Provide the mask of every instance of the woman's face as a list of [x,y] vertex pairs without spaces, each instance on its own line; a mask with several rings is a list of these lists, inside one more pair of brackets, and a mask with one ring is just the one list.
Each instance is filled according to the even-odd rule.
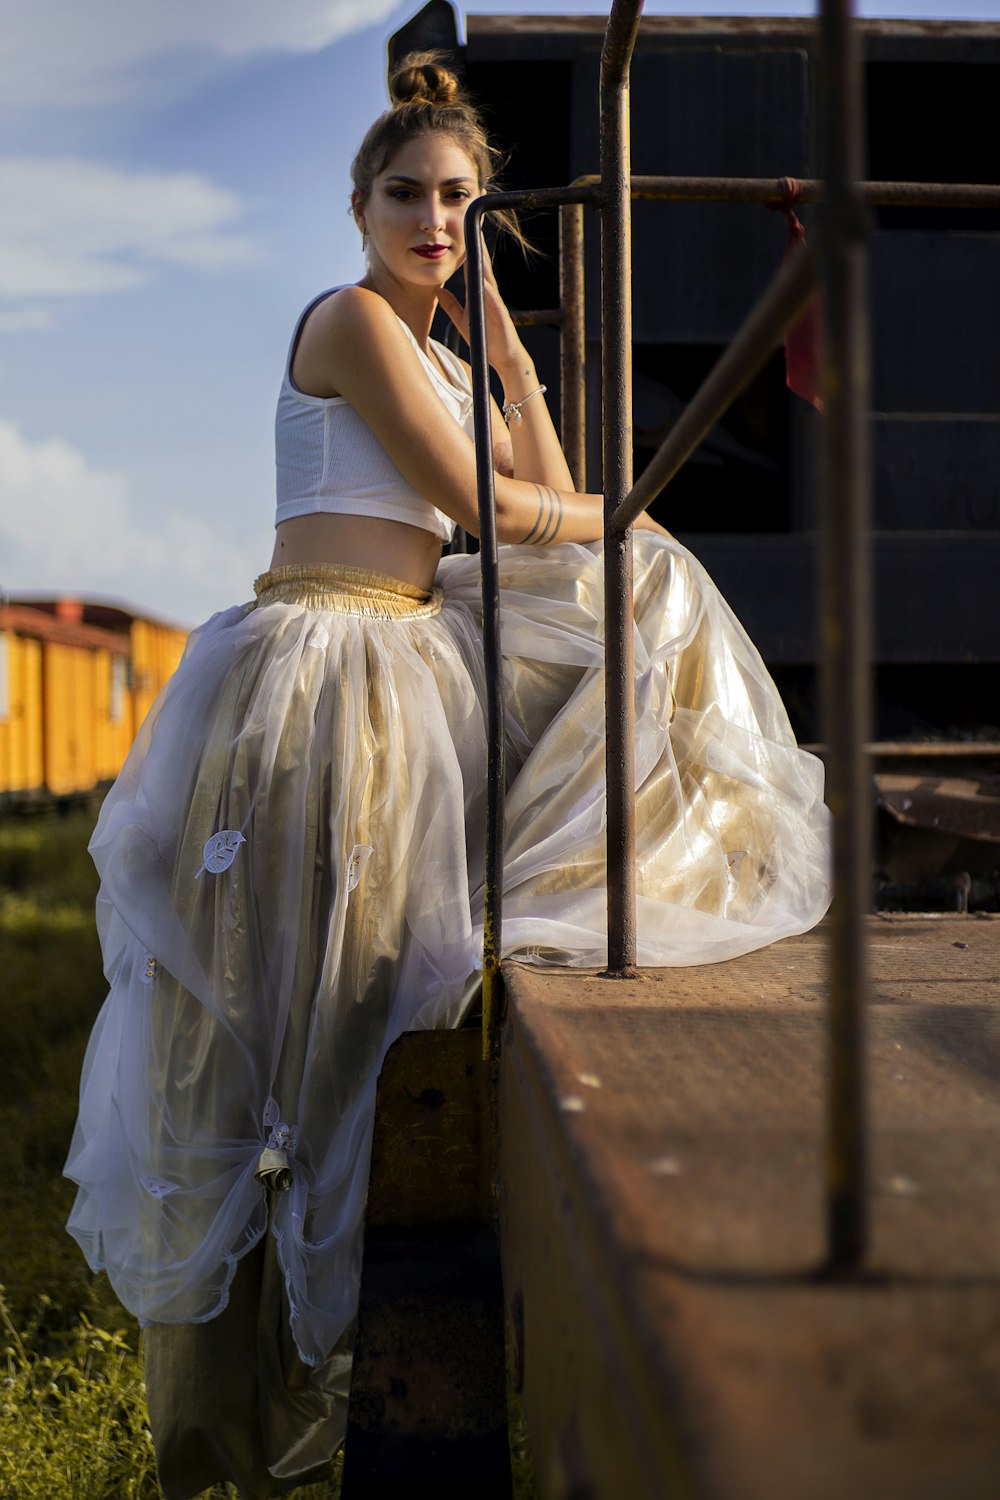
[[396,281],[425,286],[442,286],[465,261],[464,220],[469,203],[482,192],[475,165],[451,136],[435,133],[415,137],[403,145],[373,183],[371,192],[364,204],[354,203],[356,221],[368,237],[369,267],[374,274],[383,269]]

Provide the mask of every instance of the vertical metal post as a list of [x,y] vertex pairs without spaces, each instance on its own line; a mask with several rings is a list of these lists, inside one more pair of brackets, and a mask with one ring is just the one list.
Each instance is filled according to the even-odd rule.
[[870,737],[870,527],[868,419],[869,392],[864,211],[857,185],[862,176],[863,101],[859,39],[851,21],[851,0],[822,0],[820,20],[820,145],[825,186],[822,209],[821,261],[824,281],[825,410],[820,453],[824,737],[829,748],[828,797],[834,819],[833,852],[835,887],[829,955],[830,1037],[828,1153],[828,1258],[832,1270],[846,1270],[862,1259],[867,1240],[864,1032],[867,986],[864,919],[870,905],[870,788],[865,746]]
[[487,704],[486,862],[484,892],[483,999],[483,1056],[487,1059],[498,1056],[502,1011],[501,940],[504,838],[505,743],[500,628],[500,595],[495,506],[495,495],[483,281],[481,218],[487,204],[482,198],[471,203],[465,221],[468,279],[469,336],[475,415],[475,440],[479,505],[480,549],[483,613],[483,641]]
[[642,0],[614,0],[601,55],[600,92],[601,168],[603,486],[605,499],[605,591],[608,949],[608,972],[624,973],[636,963],[636,927],[634,766],[634,688],[631,530],[618,536],[611,523],[632,485],[631,310],[629,98],[629,70],[639,25]]
[[585,318],[583,240],[583,205],[575,204],[561,206],[559,226],[560,247],[561,375],[561,441],[577,491],[586,492],[585,363]]

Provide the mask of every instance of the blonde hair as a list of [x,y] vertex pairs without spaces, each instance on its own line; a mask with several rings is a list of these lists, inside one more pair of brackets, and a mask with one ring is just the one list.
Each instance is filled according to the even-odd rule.
[[[448,67],[441,52],[428,51],[408,53],[392,70],[389,77],[390,108],[370,126],[353,161],[351,171],[358,207],[368,200],[375,177],[387,168],[399,149],[409,141],[425,134],[439,133],[452,138],[474,164],[480,185],[485,191],[498,190],[497,174],[502,164],[500,152],[490,143],[479,113],[464,92],[456,75]],[[532,249],[512,209],[492,211],[491,219],[525,251]]]

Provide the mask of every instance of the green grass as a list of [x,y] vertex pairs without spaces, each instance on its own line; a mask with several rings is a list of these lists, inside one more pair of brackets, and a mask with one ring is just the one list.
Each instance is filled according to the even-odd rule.
[[0,1322],[6,1346],[3,1355],[5,1368],[0,1399],[0,1494],[3,1500],[47,1500],[51,1497],[151,1497],[159,1495],[152,1444],[148,1433],[140,1364],[126,1334],[96,1328],[83,1316],[56,1350],[37,1316],[19,1329],[0,1300]]
[[[60,1175],[74,1122],[83,1049],[106,990],[93,915],[98,882],[86,849],[94,814],[79,809],[69,814],[0,820],[0,1137],[3,1144],[0,1180],[0,1368],[0,1500],[157,1500],[160,1495],[147,1421],[137,1326],[116,1300],[104,1276],[93,1276],[64,1228],[75,1188]],[[512,1454],[517,1500],[533,1500],[535,1492],[527,1434],[518,1408],[512,1407]],[[334,1500],[340,1493],[339,1462],[331,1482],[297,1488],[294,1500]],[[235,1496],[231,1487],[206,1491],[206,1500]]]
[[0,1078],[0,1139],[4,1142],[0,1192],[0,1266],[7,1289],[8,1315],[19,1328],[37,1319],[36,1338],[61,1335],[76,1327],[81,1313],[97,1325],[119,1326],[123,1316],[105,1281],[93,1277],[63,1228],[74,1190],[60,1175],[75,1117],[78,1082],[84,1047],[105,990],[93,913],[98,880],[85,849],[94,817],[80,809],[64,817],[46,815],[0,822]]

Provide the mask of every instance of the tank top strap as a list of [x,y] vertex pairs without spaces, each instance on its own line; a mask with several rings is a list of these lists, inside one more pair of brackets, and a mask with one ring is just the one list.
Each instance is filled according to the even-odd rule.
[[439,358],[450,374],[452,383],[460,393],[471,397],[472,393],[470,376],[460,358],[445,344],[437,340],[431,340]]
[[312,299],[302,312],[295,326],[288,350],[285,368],[285,379],[293,389],[297,389],[292,380],[291,371],[295,353],[306,321],[314,309],[329,297],[340,290],[342,286],[335,286],[320,293]]
[[466,402],[471,403],[472,397],[471,386],[460,361],[443,344],[436,340],[431,341],[442,363],[450,371],[448,375],[444,374],[441,367],[423,350],[412,331],[403,319],[397,314],[401,326],[424,367],[437,387],[464,411]]

